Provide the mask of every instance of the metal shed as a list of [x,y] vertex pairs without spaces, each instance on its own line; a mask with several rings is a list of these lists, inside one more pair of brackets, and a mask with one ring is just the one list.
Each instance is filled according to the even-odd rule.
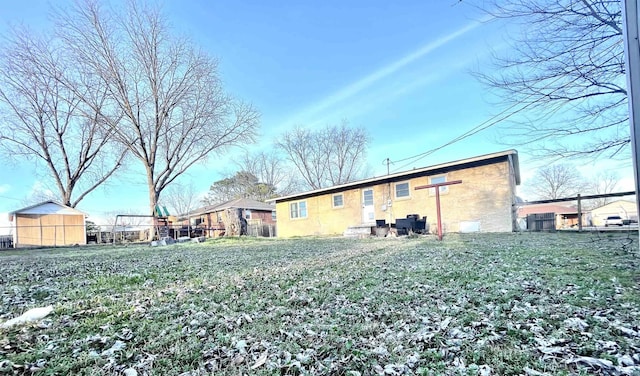
[[22,247],[82,245],[86,243],[85,213],[65,205],[52,201],[46,201],[41,203],[14,211],[9,213],[9,219],[12,225],[13,235],[13,243],[15,248]]

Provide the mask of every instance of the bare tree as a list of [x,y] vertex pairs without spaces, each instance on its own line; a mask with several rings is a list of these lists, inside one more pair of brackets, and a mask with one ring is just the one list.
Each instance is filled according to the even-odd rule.
[[165,193],[165,199],[162,200],[168,203],[168,206],[171,208],[174,215],[188,215],[198,204],[198,193],[192,183],[186,184],[174,183],[168,187]]
[[[125,149],[112,144],[113,132],[104,128],[99,113],[105,103],[106,93],[98,91],[91,98],[91,107],[82,102],[77,94],[88,90],[82,81],[82,73],[76,69],[74,64],[65,57],[60,45],[55,39],[42,39],[23,29],[16,29],[7,39],[0,53],[0,113],[6,122],[0,129],[0,146],[5,154],[14,158],[35,160],[37,165],[44,166],[48,177],[57,191],[56,200],[73,208],[118,170],[125,156]],[[73,81],[76,86],[70,87],[65,84]]]
[[326,185],[326,172],[325,168],[328,157],[326,146],[322,141],[322,135],[314,133],[310,130],[299,127],[295,127],[292,131],[286,132],[275,144],[286,153],[288,158],[300,173],[307,186],[312,189],[316,189]]
[[240,171],[245,171],[252,174],[262,183],[275,188],[278,195],[286,195],[296,193],[299,189],[299,181],[296,177],[295,173],[291,170],[291,167],[283,157],[275,151],[266,152],[262,151],[253,154],[245,153],[236,164],[240,169]]
[[133,0],[123,10],[105,9],[98,0],[79,1],[69,11],[61,10],[57,11],[57,24],[60,33],[77,63],[96,75],[108,93],[111,109],[123,112],[123,118],[116,122],[111,114],[101,111],[102,118],[114,132],[116,137],[143,164],[147,177],[150,211],[154,209],[164,189],[196,163],[203,162],[213,153],[222,152],[226,147],[252,142],[260,115],[251,105],[235,100],[224,91],[217,73],[217,64],[215,60],[196,48],[190,41],[172,34],[166,19],[158,9]]
[[556,199],[574,196],[584,191],[586,185],[584,179],[578,171],[572,166],[565,164],[555,164],[538,169],[534,177],[528,180],[526,185],[525,190],[534,195],[538,199]]
[[345,120],[338,126],[328,126],[319,130],[315,131],[298,127],[284,134],[276,144],[279,148],[285,152],[289,161],[293,163],[310,189],[314,189],[346,183],[360,178],[364,168],[367,147],[369,142],[369,137],[364,128],[351,128]]
[[[616,190],[620,181],[620,177],[617,173],[610,171],[602,171],[595,176],[595,178],[590,181],[588,188],[590,194],[605,194],[614,193]],[[605,197],[606,198],[593,199],[588,205],[588,207],[595,208],[605,205],[613,201],[613,198]]]
[[629,129],[622,36],[621,1],[577,0],[489,0],[481,2],[483,9],[495,17],[514,21],[521,31],[510,34],[513,43],[507,53],[495,56],[495,67],[487,74],[477,74],[482,81],[502,94],[505,103],[522,112],[527,120],[505,127],[504,132],[518,145],[528,144],[532,151],[544,156],[559,157],[601,156],[627,158],[629,149]]

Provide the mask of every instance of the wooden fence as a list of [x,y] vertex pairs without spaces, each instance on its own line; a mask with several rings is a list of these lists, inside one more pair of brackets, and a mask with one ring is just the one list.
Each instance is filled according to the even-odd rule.
[[262,237],[276,237],[277,233],[276,232],[276,224],[247,224],[247,236]]
[[555,214],[553,213],[543,213],[539,214],[533,214],[527,215],[526,219],[527,223],[527,229],[530,231],[547,231],[554,232],[556,231]]

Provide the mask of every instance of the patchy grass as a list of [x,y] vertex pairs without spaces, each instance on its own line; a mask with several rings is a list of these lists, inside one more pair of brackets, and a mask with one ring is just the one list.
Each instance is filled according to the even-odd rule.
[[219,239],[201,244],[183,244],[158,248],[138,247],[104,247],[0,252],[0,322],[18,316],[29,308],[54,305],[54,313],[37,322],[0,330],[0,374],[78,374],[177,375],[302,374],[361,375],[381,374],[438,375],[509,375],[640,374],[640,296],[636,239],[617,234],[601,238],[588,234],[484,234],[446,237],[444,243],[429,238],[373,239]]

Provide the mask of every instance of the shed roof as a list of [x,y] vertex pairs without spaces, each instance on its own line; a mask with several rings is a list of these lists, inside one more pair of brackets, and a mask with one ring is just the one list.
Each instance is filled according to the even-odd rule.
[[518,208],[518,215],[521,217],[531,214],[553,213],[558,214],[577,214],[578,212],[577,207],[573,206],[567,206],[558,204],[550,203],[545,204],[534,204],[530,205],[522,206]]
[[9,214],[35,214],[39,215],[48,214],[76,215],[85,215],[85,213],[74,208],[50,200],[10,212]]
[[322,194],[344,191],[343,190],[369,186],[375,184],[399,181],[404,179],[440,173],[446,171],[467,168],[489,164],[504,160],[510,161],[513,167],[516,182],[517,186],[521,183],[517,150],[511,149],[505,151],[488,154],[420,168],[410,170],[372,178],[356,181],[335,186],[274,198],[266,201],[271,202],[286,201],[316,196]]

